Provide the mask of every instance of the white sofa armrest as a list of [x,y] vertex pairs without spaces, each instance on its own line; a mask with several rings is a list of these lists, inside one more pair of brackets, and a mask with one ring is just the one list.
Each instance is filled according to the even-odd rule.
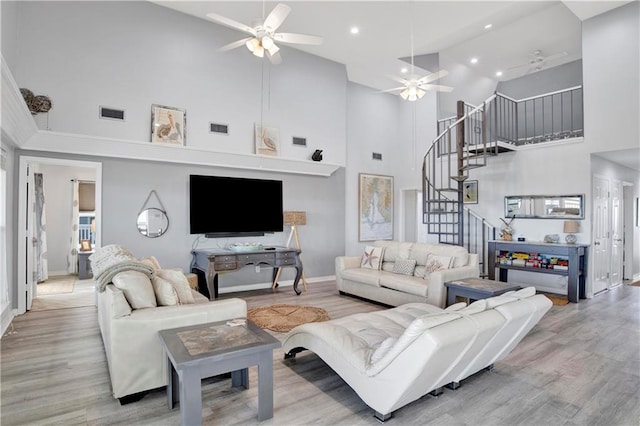
[[361,256],[338,256],[335,260],[335,269],[337,289],[342,292],[343,286],[343,281],[341,271],[348,269],[360,267],[361,260]]
[[457,268],[447,269],[434,272],[429,277],[427,298],[429,303],[442,308],[446,307],[446,287],[443,285],[447,282],[459,280],[467,278],[479,278],[479,268],[477,263]]
[[360,267],[361,260],[361,256],[340,256],[336,258],[335,263],[336,273],[341,270]]
[[247,305],[244,300],[236,298],[208,302],[133,310],[130,315],[111,319],[111,324],[107,350],[113,394],[117,398],[150,389],[166,385],[167,365],[158,332],[162,330],[242,317],[246,317]]

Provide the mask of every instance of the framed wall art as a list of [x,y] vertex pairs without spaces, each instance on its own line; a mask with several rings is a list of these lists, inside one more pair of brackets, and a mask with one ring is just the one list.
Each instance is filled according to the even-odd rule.
[[179,145],[184,145],[186,138],[186,110],[183,109],[152,104],[151,123],[151,142],[156,143]]
[[265,126],[259,124],[255,124],[255,136],[256,154],[270,156],[278,156],[280,144],[279,137],[279,130],[277,127]]
[[478,180],[467,181],[463,182],[463,200],[465,204],[478,204]]
[[361,173],[359,176],[359,207],[358,211],[359,217],[359,241],[389,240],[393,240],[393,223],[394,189],[392,176],[387,176]]

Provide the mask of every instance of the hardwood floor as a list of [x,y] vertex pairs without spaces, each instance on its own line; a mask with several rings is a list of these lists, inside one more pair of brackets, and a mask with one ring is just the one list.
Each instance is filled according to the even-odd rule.
[[[640,418],[640,287],[624,286],[581,303],[552,307],[542,320],[506,359],[496,364],[495,370],[471,377],[456,391],[447,390],[439,397],[426,396],[396,411],[388,424],[525,425],[639,425]],[[95,306],[32,312],[13,319],[13,334],[4,335],[1,342],[1,425],[179,425],[179,409],[168,411],[164,389],[152,391],[138,402],[122,406],[112,397],[105,355],[98,327]],[[302,352],[293,360],[284,361],[281,348],[274,353],[274,418],[261,423],[277,425],[377,425],[371,411],[350,387],[312,352]],[[257,370],[250,368],[251,389],[246,390],[232,389],[228,377],[203,380],[203,424],[234,425],[257,424]],[[309,291],[297,297],[290,288],[221,295],[225,297],[244,297],[250,307],[279,303],[293,303],[325,308],[333,319],[353,313],[379,310],[385,307],[338,294],[333,282],[309,283]]]

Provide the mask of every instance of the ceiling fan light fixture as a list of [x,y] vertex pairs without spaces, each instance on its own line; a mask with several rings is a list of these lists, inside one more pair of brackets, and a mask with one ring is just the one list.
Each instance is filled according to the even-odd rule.
[[265,49],[270,51],[270,49],[274,46],[274,42],[273,39],[267,36],[264,36],[261,41],[262,47]]
[[253,55],[258,56],[256,57],[263,58],[264,56],[264,48],[260,45],[258,45],[253,52]]
[[[269,48],[265,47],[265,48],[269,53],[272,56],[276,54],[280,49],[274,42]],[[264,48],[264,43],[263,46]]]
[[425,94],[426,92],[423,90],[417,87],[413,86],[409,86],[400,93],[400,95],[404,100],[411,101],[415,101],[422,98]]
[[258,46],[259,48],[260,44],[260,43],[258,39],[256,38],[255,38],[248,40],[245,44],[245,45],[250,52],[254,53]]

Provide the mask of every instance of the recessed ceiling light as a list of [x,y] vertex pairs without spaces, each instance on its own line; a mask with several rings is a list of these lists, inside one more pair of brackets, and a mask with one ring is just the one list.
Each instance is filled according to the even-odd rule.
[[503,74],[503,72],[501,71],[497,71],[495,75],[498,77],[502,76]]
[[400,72],[403,74],[407,73],[408,71],[409,70],[405,67],[401,68]]
[[350,33],[353,34],[358,34],[359,32],[359,28],[357,27],[353,27],[350,29]]
[[492,28],[492,24],[486,24],[484,27],[484,29],[488,29]]
[[478,62],[478,58],[474,58],[476,57],[472,58],[471,57],[470,61],[472,64],[476,64]]

